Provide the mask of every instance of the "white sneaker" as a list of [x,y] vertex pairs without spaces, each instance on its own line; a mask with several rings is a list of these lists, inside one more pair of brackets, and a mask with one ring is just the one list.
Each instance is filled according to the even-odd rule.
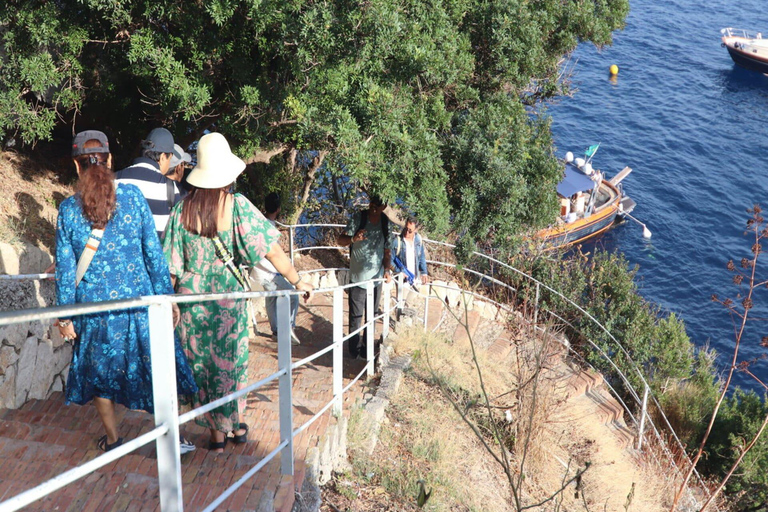
[[182,436],[180,436],[180,453],[181,455],[195,451],[196,447],[194,444]]
[[291,331],[290,337],[291,339],[291,344],[295,346],[298,345],[300,345],[300,341],[293,331],[292,329]]

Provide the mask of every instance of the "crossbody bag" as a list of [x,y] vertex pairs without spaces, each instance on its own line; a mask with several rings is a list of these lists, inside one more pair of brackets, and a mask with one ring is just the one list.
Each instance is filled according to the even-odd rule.
[[[218,233],[212,239],[217,257],[221,259],[243,289],[243,291],[252,291],[249,282],[248,277],[244,271],[240,267],[236,265],[233,256],[226,247]],[[249,314],[254,327],[254,331],[257,335],[259,332],[254,310],[253,305],[249,299],[247,302]],[[232,221],[233,229],[233,244],[235,243],[234,226],[234,217]]]
[[94,228],[92,229],[84,250],[81,254],[76,269],[76,287],[78,286],[91,263],[96,252],[101,242],[104,233],[104,229],[98,229]]

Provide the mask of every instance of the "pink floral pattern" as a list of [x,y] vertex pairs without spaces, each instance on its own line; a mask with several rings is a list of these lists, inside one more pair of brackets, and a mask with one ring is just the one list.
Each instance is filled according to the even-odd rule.
[[[196,407],[217,399],[247,386],[248,338],[248,317],[245,303],[231,300],[211,302],[180,304],[181,320],[178,328],[184,350],[199,388],[199,393],[194,396],[191,405]],[[238,291],[242,289],[232,273],[216,255],[212,240],[189,233],[179,221],[183,202],[173,209],[165,234],[164,251],[172,274],[177,277],[176,290],[182,294]],[[257,208],[242,195],[236,194],[233,213],[233,229],[219,232],[219,236],[240,265],[253,266],[268,254],[270,246],[278,240],[280,233],[266,219]],[[237,429],[247,402],[244,397],[218,408],[195,420],[199,425],[224,432]]]

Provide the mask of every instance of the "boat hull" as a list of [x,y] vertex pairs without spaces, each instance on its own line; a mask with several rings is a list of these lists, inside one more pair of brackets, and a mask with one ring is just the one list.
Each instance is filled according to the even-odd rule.
[[612,200],[608,203],[601,206],[589,217],[539,231],[535,237],[543,243],[544,248],[549,249],[572,245],[600,235],[612,227],[619,215],[620,210],[619,206],[623,197],[620,191],[609,183],[603,182],[603,186],[612,190]]
[[728,45],[725,45],[734,63],[749,70],[756,71],[761,73],[768,74],[768,59],[764,59]]

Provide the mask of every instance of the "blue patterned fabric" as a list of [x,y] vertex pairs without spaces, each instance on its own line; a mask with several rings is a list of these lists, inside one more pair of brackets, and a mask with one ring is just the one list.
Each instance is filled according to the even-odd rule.
[[[102,241],[79,286],[74,285],[77,263],[92,230],[90,224],[85,218],[77,195],[68,198],[60,205],[56,232],[56,267],[57,299],[59,305],[131,298],[147,295],[173,294],[169,271],[155,227],[151,212],[140,190],[133,185],[119,184],[116,190],[116,210],[105,228]],[[129,408],[153,412],[148,313],[147,307],[72,317],[76,338],[66,389],[66,403],[86,404],[95,396],[112,400]],[[177,337],[175,344],[178,393],[183,395],[195,393],[198,389]]]

